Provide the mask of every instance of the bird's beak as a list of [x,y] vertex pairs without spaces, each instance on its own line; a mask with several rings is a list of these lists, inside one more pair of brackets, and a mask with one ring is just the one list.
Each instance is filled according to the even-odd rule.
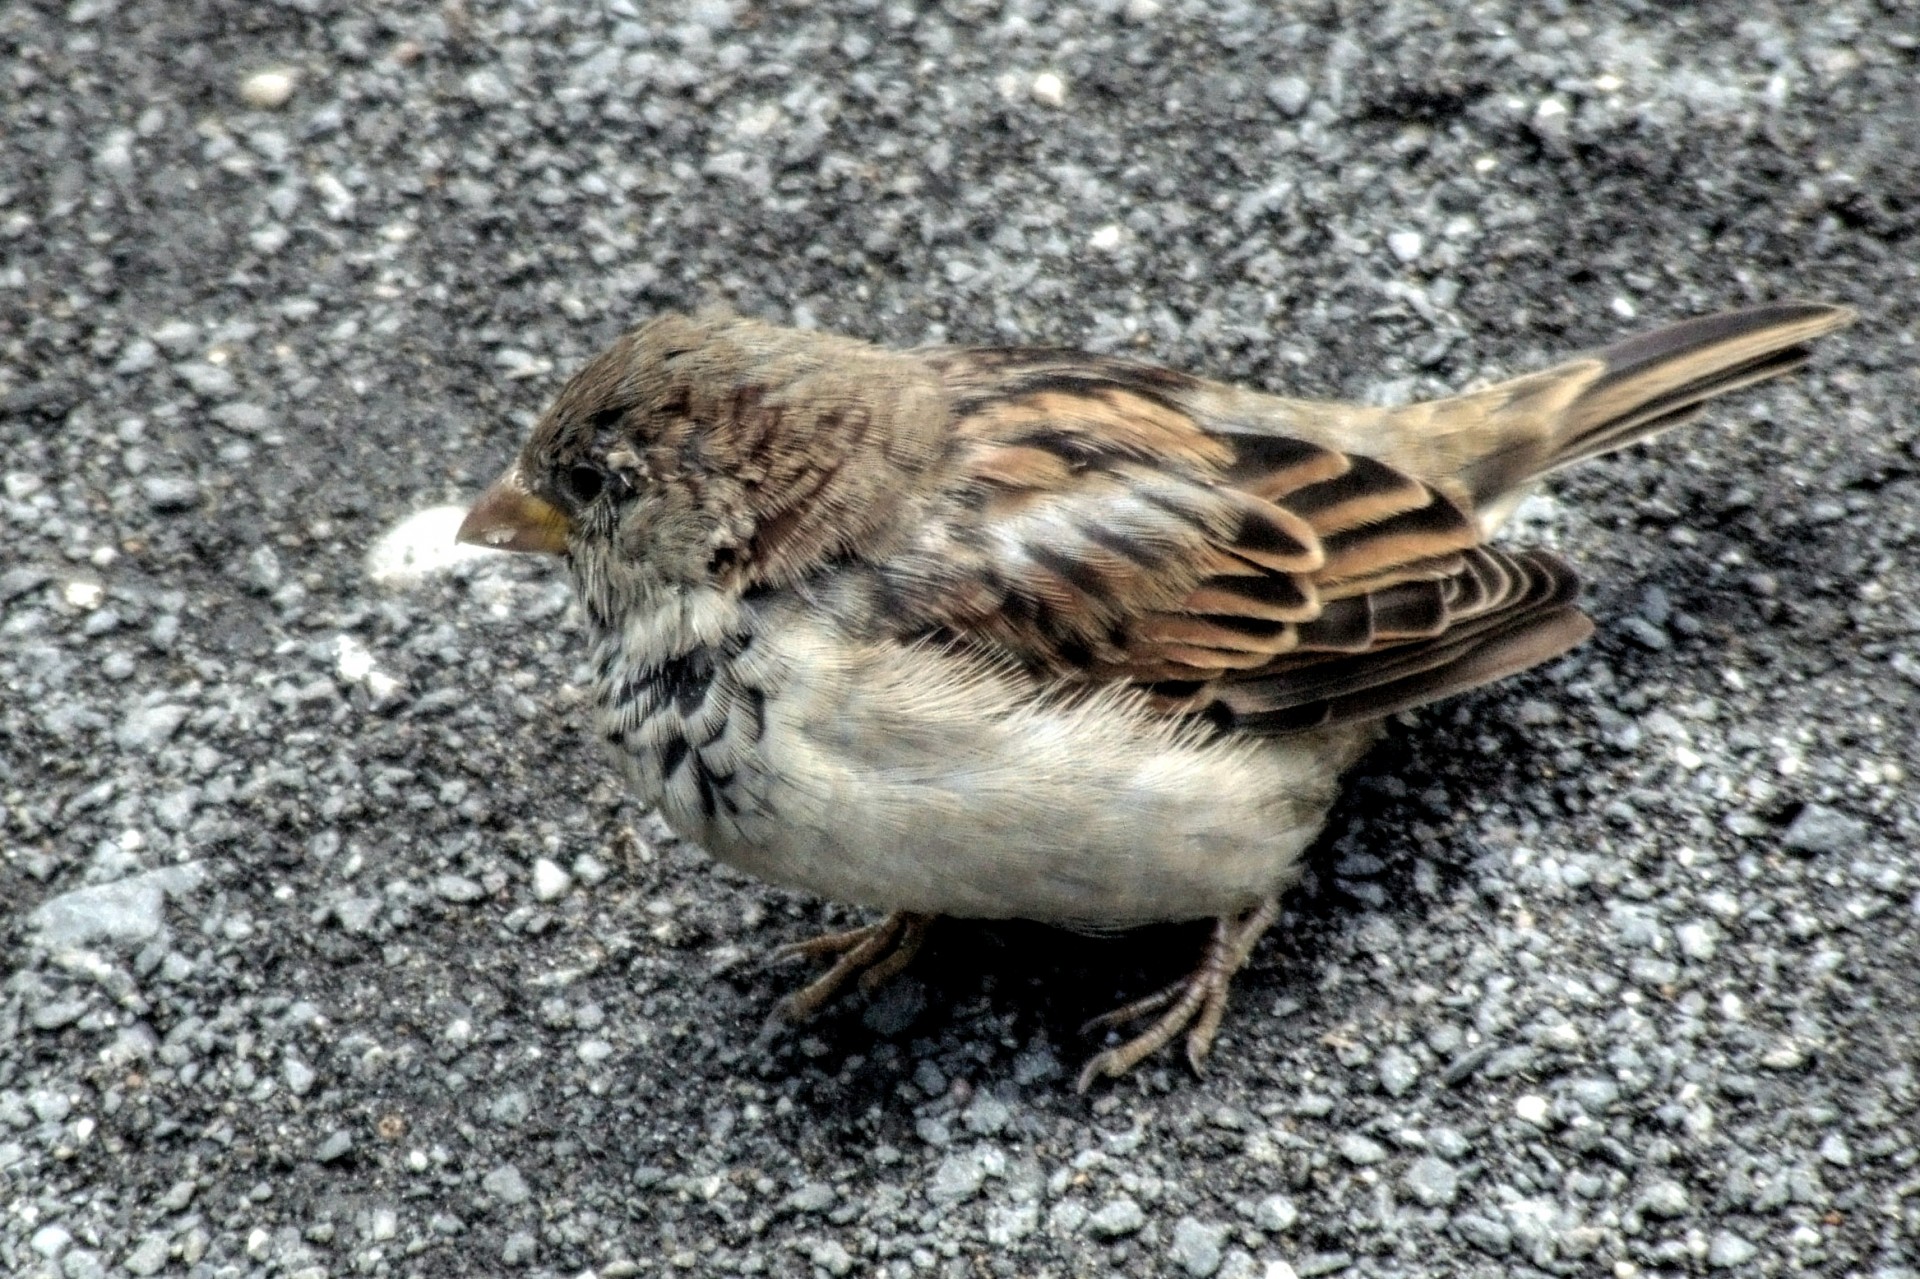
[[488,487],[467,514],[456,535],[457,541],[505,551],[556,554],[565,553],[570,526],[567,516],[555,506],[532,493],[516,465],[510,467]]

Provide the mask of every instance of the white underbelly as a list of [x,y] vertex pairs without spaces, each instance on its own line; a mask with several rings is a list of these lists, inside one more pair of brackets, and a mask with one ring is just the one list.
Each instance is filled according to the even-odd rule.
[[[672,726],[673,709],[650,725],[629,725],[621,756],[638,786],[679,832],[743,871],[835,899],[892,909],[1109,926],[1202,917],[1237,911],[1291,883],[1299,855],[1321,827],[1339,772],[1363,747],[1371,731],[1352,727],[1276,740],[1211,739],[1175,729],[1131,696],[1111,694],[1076,701],[1041,696],[1018,674],[937,649],[829,643],[822,623],[789,613],[789,624],[762,630],[729,667],[734,689]],[[743,703],[745,688],[759,689],[749,725],[722,721],[720,702]],[[676,732],[691,743],[666,774],[658,751]]]

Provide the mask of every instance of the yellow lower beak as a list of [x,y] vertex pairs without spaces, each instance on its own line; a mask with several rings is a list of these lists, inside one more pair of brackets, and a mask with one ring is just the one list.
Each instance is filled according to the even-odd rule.
[[554,554],[565,553],[571,524],[564,512],[531,492],[516,464],[503,473],[481,496],[469,511],[455,536],[460,542],[507,551]]

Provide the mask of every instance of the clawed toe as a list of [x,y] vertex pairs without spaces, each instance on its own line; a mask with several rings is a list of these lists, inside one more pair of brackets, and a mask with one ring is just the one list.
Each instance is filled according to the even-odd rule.
[[1186,1057],[1195,1074],[1201,1073],[1225,1011],[1231,980],[1247,960],[1255,943],[1279,915],[1278,898],[1267,898],[1244,917],[1220,917],[1199,966],[1186,977],[1150,995],[1088,1021],[1081,1033],[1116,1028],[1155,1013],[1162,1014],[1144,1031],[1132,1039],[1098,1053],[1087,1062],[1076,1081],[1076,1089],[1083,1094],[1100,1076],[1119,1077],[1186,1030]]
[[825,934],[779,947],[771,958],[778,961],[838,956],[829,969],[807,985],[783,998],[776,1006],[771,1023],[807,1021],[856,977],[862,991],[873,991],[907,967],[919,951],[934,916],[901,911],[894,912],[874,924],[838,933]]

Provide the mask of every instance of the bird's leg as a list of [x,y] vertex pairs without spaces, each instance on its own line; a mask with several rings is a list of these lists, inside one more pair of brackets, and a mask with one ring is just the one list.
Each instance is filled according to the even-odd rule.
[[772,956],[777,961],[838,956],[828,970],[806,986],[782,999],[775,1009],[774,1019],[797,1022],[810,1018],[858,974],[860,989],[871,992],[903,970],[918,953],[934,916],[897,910],[874,924],[842,932],[825,934],[781,947]]
[[1279,916],[1279,898],[1269,896],[1244,916],[1218,918],[1200,964],[1186,977],[1161,990],[1087,1022],[1081,1033],[1114,1028],[1165,1009],[1161,1016],[1137,1037],[1101,1052],[1088,1061],[1077,1079],[1077,1090],[1084,1093],[1098,1076],[1120,1077],[1186,1029],[1186,1057],[1197,1074],[1209,1052],[1225,1010],[1230,982],[1247,960],[1256,942]]

